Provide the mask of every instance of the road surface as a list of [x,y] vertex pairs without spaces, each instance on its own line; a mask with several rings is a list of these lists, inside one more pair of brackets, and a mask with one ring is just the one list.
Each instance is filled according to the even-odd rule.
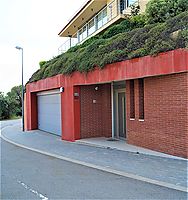
[[104,172],[83,166],[40,154],[15,146],[6,142],[1,139],[1,199],[22,199],[26,200],[33,199],[40,199],[44,200],[53,199],[51,200],[60,199],[164,199],[186,199],[186,193],[162,187],[120,176]]

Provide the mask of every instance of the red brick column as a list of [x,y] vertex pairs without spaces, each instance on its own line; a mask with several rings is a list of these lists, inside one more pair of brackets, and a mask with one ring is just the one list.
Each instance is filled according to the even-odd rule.
[[63,94],[62,92],[61,95],[61,110],[62,128],[62,139],[65,140],[71,141],[75,141],[74,126],[74,94],[72,85],[69,86],[65,85]]
[[27,108],[26,112],[27,114],[27,118],[24,120],[27,120],[26,124],[27,126],[26,125],[26,130],[34,130],[38,128],[38,122],[37,105],[37,98],[36,93],[27,92],[26,95],[26,102]]
[[80,102],[80,86],[74,86],[73,90],[74,92],[73,96],[74,94],[74,139],[77,140],[81,138],[80,134],[81,124],[81,117]]

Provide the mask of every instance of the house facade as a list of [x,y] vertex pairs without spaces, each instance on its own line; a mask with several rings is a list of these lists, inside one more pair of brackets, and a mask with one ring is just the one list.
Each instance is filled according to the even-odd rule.
[[[73,142],[79,139],[95,137],[117,138],[125,141],[126,143],[181,157],[188,158],[188,86],[187,82],[188,74],[188,51],[185,49],[179,49],[160,54],[157,56],[147,56],[106,65],[102,70],[97,68],[87,74],[75,72],[68,77],[62,74],[27,84],[25,100],[26,114],[25,129],[29,131],[37,129],[60,136],[64,140]],[[62,30],[59,35],[63,37],[70,37],[70,48],[73,37],[80,43],[104,30],[112,24],[124,18],[129,11],[129,6],[133,1],[107,0],[90,0],[84,6]],[[147,2],[146,0],[141,0],[136,2],[139,3],[142,12]]]
[[98,34],[102,32],[110,26],[115,23],[117,23],[131,14],[131,5],[139,6],[140,8],[140,12],[144,12],[144,11],[149,0],[89,0],[74,16],[69,22],[61,31],[59,34],[60,37],[65,37],[69,38],[65,43],[61,45],[58,49],[59,53],[66,52],[69,48],[81,43],[85,41],[89,38]]
[[188,74],[188,51],[184,49],[180,49],[160,54],[155,57],[148,56],[125,61],[108,65],[102,70],[97,69],[87,74],[76,72],[69,76],[59,75],[32,83],[27,84],[26,91],[26,108],[27,112],[26,123],[26,130],[40,129],[61,136],[62,140],[73,141],[84,138],[95,137],[113,137],[123,139],[128,143],[161,152],[187,158],[188,146],[188,125],[187,121],[188,115],[188,86],[187,82]]

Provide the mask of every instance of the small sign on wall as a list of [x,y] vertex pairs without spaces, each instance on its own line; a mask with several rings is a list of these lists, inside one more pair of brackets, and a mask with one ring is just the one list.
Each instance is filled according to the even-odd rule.
[[75,97],[79,97],[79,93],[76,93],[75,91],[74,96]]
[[78,92],[75,92],[74,95],[74,99],[79,99],[79,95],[80,96]]

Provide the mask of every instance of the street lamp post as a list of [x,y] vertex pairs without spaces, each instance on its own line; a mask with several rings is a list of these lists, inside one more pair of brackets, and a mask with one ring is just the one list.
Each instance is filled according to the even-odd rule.
[[24,90],[23,75],[23,48],[18,46],[15,47],[15,48],[22,51],[22,130],[25,131],[24,124]]

